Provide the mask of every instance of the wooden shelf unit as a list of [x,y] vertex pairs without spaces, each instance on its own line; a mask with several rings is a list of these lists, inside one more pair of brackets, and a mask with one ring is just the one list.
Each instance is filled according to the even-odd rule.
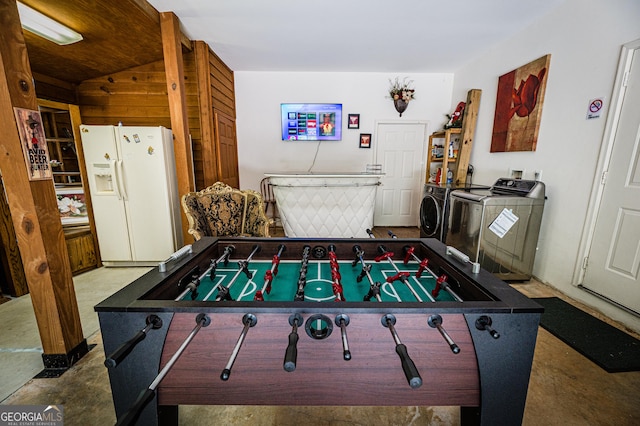
[[41,107],[40,109],[53,173],[54,183],[68,185],[82,185],[78,158],[75,146],[70,115],[68,111],[47,107]]
[[[442,174],[438,183],[445,184],[447,180],[447,171],[450,167],[450,163],[456,163],[459,153],[461,128],[453,128],[442,131],[435,132],[429,136],[428,158],[427,163],[426,182],[436,182],[430,177],[436,172],[433,168],[434,165],[442,168]],[[436,142],[442,140],[442,145]],[[451,170],[453,174],[456,171]]]

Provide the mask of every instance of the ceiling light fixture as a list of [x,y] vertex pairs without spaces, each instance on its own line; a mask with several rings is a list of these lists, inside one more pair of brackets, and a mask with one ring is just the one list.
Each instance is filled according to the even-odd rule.
[[27,30],[35,34],[59,45],[68,45],[79,41],[83,39],[82,35],[74,31],[60,23],[21,3],[17,2],[18,9],[22,27]]

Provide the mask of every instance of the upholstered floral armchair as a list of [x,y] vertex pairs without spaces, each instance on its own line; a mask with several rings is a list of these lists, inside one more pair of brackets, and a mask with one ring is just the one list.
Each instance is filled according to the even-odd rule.
[[197,241],[204,236],[239,236],[268,237],[271,221],[265,214],[262,196],[257,191],[235,189],[221,182],[217,182],[201,191],[188,193],[182,196],[182,206],[189,223],[189,232]]

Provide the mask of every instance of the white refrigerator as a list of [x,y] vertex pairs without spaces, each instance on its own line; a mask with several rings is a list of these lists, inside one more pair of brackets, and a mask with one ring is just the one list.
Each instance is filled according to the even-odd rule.
[[182,236],[179,199],[171,130],[161,127],[143,127],[96,125],[80,125],[81,136],[101,257],[105,266],[153,265],[166,259],[182,245]]

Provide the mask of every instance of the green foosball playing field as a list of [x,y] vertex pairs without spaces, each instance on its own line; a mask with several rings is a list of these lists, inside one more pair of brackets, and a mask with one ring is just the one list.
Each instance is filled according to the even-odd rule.
[[[251,278],[242,269],[238,260],[231,259],[227,265],[221,264],[216,268],[213,280],[210,273],[201,279],[195,293],[189,291],[182,300],[215,301],[223,287],[227,289],[232,301],[256,301],[256,292],[262,295],[264,301],[294,301],[299,290],[301,261],[281,261],[273,273],[269,292],[265,287],[266,275],[272,268],[272,262],[264,261],[251,261],[247,268]],[[453,301],[453,297],[444,291],[440,291],[435,298],[432,293],[436,285],[436,279],[427,271],[423,271],[420,277],[416,277],[419,267],[418,262],[394,262],[398,271],[387,261],[371,262],[369,274],[373,281],[381,284],[379,294],[382,302],[431,302],[432,298],[438,301]],[[332,277],[332,268],[329,260],[312,260],[307,263],[303,287],[304,301],[331,302],[338,298],[334,292],[334,281]],[[342,288],[342,295],[345,301],[355,302],[364,300],[372,285],[366,275],[358,282],[358,277],[361,273],[363,266],[359,263],[352,267],[352,262],[338,261],[339,282]],[[397,276],[399,271],[407,274],[406,283],[399,279],[387,283],[388,278]],[[371,297],[371,302],[377,302],[376,297]]]

